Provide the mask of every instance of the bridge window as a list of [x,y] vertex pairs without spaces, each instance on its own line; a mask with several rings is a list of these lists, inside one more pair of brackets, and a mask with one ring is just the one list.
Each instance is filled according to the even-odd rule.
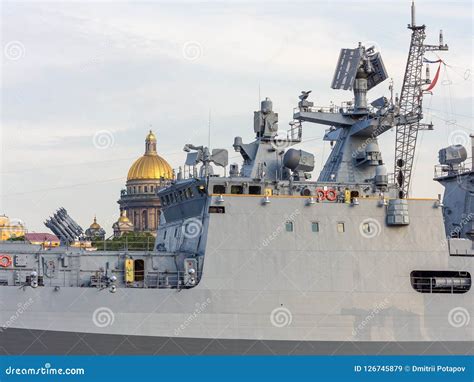
[[254,195],[261,195],[261,186],[249,186],[249,194]]
[[319,222],[312,222],[311,225],[312,232],[316,233],[319,232]]
[[241,185],[232,185],[231,188],[231,194],[243,194],[243,186]]
[[225,186],[223,185],[214,185],[213,188],[213,193],[216,194],[225,194]]
[[294,226],[293,221],[287,221],[285,224],[285,228],[287,232],[293,232],[294,230]]

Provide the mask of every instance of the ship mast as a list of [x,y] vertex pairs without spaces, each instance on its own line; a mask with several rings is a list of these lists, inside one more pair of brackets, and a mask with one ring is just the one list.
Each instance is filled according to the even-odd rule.
[[419,130],[426,129],[432,129],[433,126],[419,123],[423,119],[422,109],[423,91],[422,86],[429,83],[429,79],[422,80],[423,60],[426,51],[444,50],[448,50],[448,46],[443,44],[443,37],[441,31],[439,38],[439,45],[425,45],[424,42],[426,36],[425,29],[425,25],[417,26],[415,18],[415,5],[413,0],[411,8],[411,23],[407,27],[412,30],[410,46],[403,83],[400,95],[399,108],[401,117],[396,127],[395,164],[395,169],[396,181],[399,187],[399,197],[404,198],[408,196],[411,178],[417,140]]

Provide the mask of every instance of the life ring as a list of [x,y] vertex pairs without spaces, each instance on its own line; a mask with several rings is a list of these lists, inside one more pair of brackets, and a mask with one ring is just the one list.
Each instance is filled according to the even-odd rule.
[[337,192],[335,190],[331,189],[329,190],[327,190],[325,194],[325,198],[329,201],[335,201],[337,197]]
[[319,200],[325,200],[326,198],[326,192],[322,189],[317,189],[316,191],[316,195]]
[[12,258],[10,256],[6,255],[0,255],[0,267],[1,267],[5,268],[10,266],[12,263]]

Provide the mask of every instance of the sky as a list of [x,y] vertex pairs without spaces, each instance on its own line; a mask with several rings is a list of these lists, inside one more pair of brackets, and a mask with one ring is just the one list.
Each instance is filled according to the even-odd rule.
[[[118,201],[130,164],[144,152],[144,139],[150,127],[157,134],[159,153],[176,169],[185,162],[184,143],[207,144],[209,127],[211,148],[228,148],[231,162],[240,162],[240,156],[232,150],[233,136],[242,136],[245,143],[253,140],[253,111],[259,108],[259,98],[270,97],[279,116],[280,131],[286,131],[301,90],[312,90],[311,99],[319,107],[352,99],[352,92],[331,89],[330,85],[340,48],[356,48],[358,42],[375,46],[380,51],[396,92],[400,91],[409,44],[410,1],[345,1],[282,1],[208,2],[156,1],[136,2],[84,1],[78,2],[4,1],[0,3],[2,57],[0,69],[0,213],[23,221],[31,232],[46,232],[43,221],[62,205],[84,229],[89,226],[95,215],[108,234],[119,215]],[[427,25],[427,43],[437,43],[440,28],[451,50],[439,54],[448,65],[441,68],[440,80],[432,94],[424,99],[425,121],[434,123],[434,131],[422,132],[418,143],[412,191],[414,197],[436,197],[443,189],[432,179],[439,149],[454,143],[470,145],[468,137],[474,130],[472,120],[473,98],[472,85],[473,13],[471,1],[417,1],[417,22]],[[328,143],[321,140],[325,127],[306,123],[302,126],[304,142],[296,147],[314,153],[316,160],[315,177],[319,173],[330,150]],[[390,172],[393,167],[395,132],[391,131],[379,138],[383,158]],[[387,80],[368,93],[369,101],[389,93]],[[438,67],[431,65],[432,78]],[[426,58],[438,59],[433,53]]]

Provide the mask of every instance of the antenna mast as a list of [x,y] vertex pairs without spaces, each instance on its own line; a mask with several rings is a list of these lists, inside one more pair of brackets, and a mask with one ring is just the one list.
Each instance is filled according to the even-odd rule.
[[209,109],[208,124],[208,147],[211,147],[211,109]]
[[411,8],[411,23],[407,27],[412,30],[411,40],[404,78],[399,101],[400,117],[400,121],[397,125],[396,130],[395,163],[395,174],[399,189],[399,198],[405,198],[408,196],[417,141],[418,131],[427,128],[431,130],[432,126],[424,125],[419,122],[423,119],[422,109],[422,104],[423,92],[422,85],[426,85],[427,81],[422,79],[423,63],[425,51],[448,50],[448,45],[443,45],[442,34],[440,34],[440,38],[439,45],[425,45],[424,42],[426,36],[425,29],[425,25],[417,26],[415,15],[415,5],[413,0]]

